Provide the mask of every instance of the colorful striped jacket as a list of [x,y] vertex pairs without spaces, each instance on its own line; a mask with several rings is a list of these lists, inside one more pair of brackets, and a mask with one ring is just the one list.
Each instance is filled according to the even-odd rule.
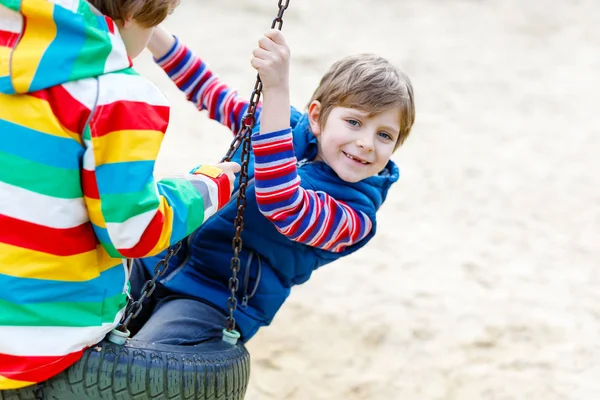
[[22,387],[48,379],[79,359],[84,349],[100,341],[120,320],[127,300],[127,272],[122,259],[154,255],[188,235],[229,199],[229,190],[205,175],[188,174],[155,182],[153,175],[154,165],[169,119],[169,108],[166,100],[156,87],[133,71],[123,43],[113,21],[101,15],[83,0],[0,0],[0,390]]

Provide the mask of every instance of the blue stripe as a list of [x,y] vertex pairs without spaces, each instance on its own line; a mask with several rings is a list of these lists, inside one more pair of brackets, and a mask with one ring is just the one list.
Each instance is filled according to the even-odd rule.
[[157,186],[159,194],[165,197],[167,202],[171,207],[173,211],[173,216],[172,231],[170,237],[170,245],[172,245],[186,236],[187,230],[188,209],[189,205],[180,197],[179,193],[168,186],[168,180],[163,181],[159,181]]
[[102,15],[98,15],[96,16],[97,28],[103,31],[108,33],[109,31],[107,23],[105,17]]
[[14,94],[15,92],[10,76],[2,76],[4,77],[0,77],[0,93],[7,94]]
[[101,303],[107,298],[122,293],[125,285],[125,276],[123,266],[119,264],[101,273],[99,277],[88,281],[80,282],[69,282],[24,278],[0,274],[0,288],[10,288],[10,290],[0,290],[0,299],[15,304],[29,304],[51,302],[70,302],[77,303],[86,302]]
[[140,192],[146,189],[148,184],[153,181],[154,160],[148,160],[146,161],[138,161],[114,163],[101,165],[96,168],[96,176],[98,184],[98,189],[101,195],[110,194],[119,194]]
[[112,243],[109,236],[107,229],[105,228],[100,227],[95,224],[92,224],[94,231],[95,234],[98,239],[101,243]]
[[86,40],[84,17],[76,14],[60,6],[54,5],[53,18],[55,22],[57,30],[56,36],[44,53],[39,64],[29,90],[30,92],[42,89],[69,81],[73,71],[73,67]]
[[0,120],[0,150],[31,161],[59,168],[79,170],[84,151],[83,147],[73,139],[55,136],[41,132],[19,125],[4,120]]

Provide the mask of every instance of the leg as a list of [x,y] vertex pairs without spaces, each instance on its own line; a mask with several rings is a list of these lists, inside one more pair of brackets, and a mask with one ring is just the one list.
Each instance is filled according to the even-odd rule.
[[222,330],[225,326],[225,315],[207,303],[186,297],[173,295],[160,300],[150,318],[133,338],[140,341],[174,345],[195,345],[212,338],[221,338]]

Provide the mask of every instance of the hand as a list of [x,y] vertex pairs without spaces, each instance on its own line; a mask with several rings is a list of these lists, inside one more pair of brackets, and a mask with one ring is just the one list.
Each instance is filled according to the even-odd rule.
[[259,47],[254,50],[251,64],[258,72],[263,85],[263,91],[282,88],[287,90],[289,83],[289,66],[290,50],[281,31],[276,29],[272,29],[257,41]]
[[241,167],[238,163],[234,162],[221,162],[223,163],[216,164],[215,167],[217,167],[221,169],[227,176],[229,180],[230,186],[230,193],[233,191],[235,179],[236,179],[235,174],[236,173],[241,171]]

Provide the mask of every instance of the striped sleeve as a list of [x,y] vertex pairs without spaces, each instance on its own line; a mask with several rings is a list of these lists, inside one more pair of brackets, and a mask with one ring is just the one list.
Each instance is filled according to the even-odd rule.
[[85,200],[94,229],[101,243],[112,257],[140,258],[156,254],[185,237],[200,225],[229,199],[229,188],[218,184],[217,180],[204,175],[189,174],[156,182],[153,176],[155,161],[169,121],[169,108],[165,98],[153,85],[137,74],[127,73],[115,73],[99,77],[99,94],[95,109],[83,136],[85,147],[82,177]]
[[[208,65],[176,38],[172,48],[162,58],[154,60],[162,68],[181,91],[185,93],[188,100],[194,103],[199,110],[206,110],[210,118],[228,127],[232,132],[237,133],[242,123],[242,119],[248,108],[248,101],[238,96],[237,91],[227,86],[209,69]],[[260,109],[257,109],[256,121],[260,113]]]
[[311,246],[334,252],[341,252],[347,247],[362,240],[372,230],[372,223],[366,214],[355,210],[347,204],[336,199],[324,192],[303,189],[300,185],[300,178],[297,173],[296,158],[294,154],[293,140],[291,128],[284,130],[261,135],[255,134],[252,138],[252,144],[255,155],[255,175],[256,197],[259,209],[276,227],[278,231],[290,239]]

